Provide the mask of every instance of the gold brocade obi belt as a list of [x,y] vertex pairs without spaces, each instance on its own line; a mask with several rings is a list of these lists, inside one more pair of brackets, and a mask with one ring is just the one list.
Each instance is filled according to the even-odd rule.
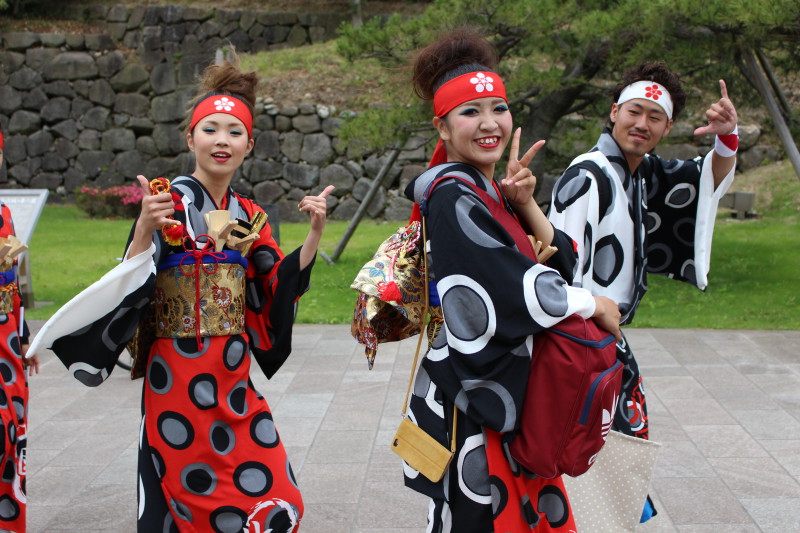
[[10,314],[13,310],[13,297],[17,290],[16,277],[16,266],[12,266],[11,270],[5,271],[0,271],[0,314]]
[[169,255],[158,267],[154,297],[156,337],[165,338],[197,338],[198,348],[202,349],[202,337],[241,334],[244,330],[245,300],[245,284],[247,260],[237,251],[214,252],[213,248]]

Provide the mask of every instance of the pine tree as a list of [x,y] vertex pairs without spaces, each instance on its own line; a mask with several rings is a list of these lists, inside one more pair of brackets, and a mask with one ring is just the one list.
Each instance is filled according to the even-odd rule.
[[[434,0],[421,16],[405,19],[395,15],[384,22],[374,18],[359,29],[343,26],[338,45],[339,52],[351,60],[367,56],[380,58],[389,68],[410,63],[413,52],[451,29],[466,24],[480,29],[497,47],[501,57],[500,72],[504,77],[516,123],[522,126],[525,143],[550,138],[563,117],[578,112],[599,118],[609,112],[608,89],[617,82],[623,70],[644,60],[664,60],[690,87],[715,88],[717,79],[726,79],[735,104],[759,102],[752,70],[744,59],[753,52],[773,61],[777,70],[797,70],[800,65],[800,2],[796,0],[612,0]],[[402,146],[406,137],[430,123],[431,111],[412,97],[410,90],[398,93],[396,100],[387,106],[368,110],[345,128],[344,138],[364,137],[374,147]],[[796,125],[786,98],[780,99],[783,115]],[[534,173],[542,172],[546,158],[537,156]],[[563,161],[553,161],[552,167],[563,165]],[[586,125],[596,130],[596,122]]]

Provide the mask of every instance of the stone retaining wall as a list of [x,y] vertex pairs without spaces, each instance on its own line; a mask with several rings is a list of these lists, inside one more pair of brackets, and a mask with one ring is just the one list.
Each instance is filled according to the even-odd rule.
[[[66,8],[63,17],[87,20],[105,29],[99,34],[43,34],[28,32],[0,33],[0,124],[5,132],[7,172],[0,171],[0,187],[48,188],[53,200],[70,198],[70,193],[82,185],[107,187],[132,181],[140,173],[150,177],[175,175],[192,170],[193,164],[180,126],[189,100],[194,96],[197,75],[215,56],[218,48],[230,42],[245,52],[312,43],[331,38],[344,17],[340,14],[287,14],[177,6],[127,7],[119,5]],[[300,198],[331,183],[337,186],[331,201],[333,218],[348,219],[354,214],[386,156],[348,152],[336,140],[344,113],[323,105],[280,106],[259,100],[254,128],[255,148],[235,177],[233,187],[263,203],[277,203],[284,221],[299,218],[295,205]],[[424,149],[404,153],[367,211],[371,217],[407,218],[411,203],[389,190],[401,173],[403,163],[424,161]]]
[[[0,171],[0,188],[48,188],[53,200],[70,200],[70,193],[84,184],[105,187],[133,181],[138,173],[148,177],[172,176],[192,170],[193,166],[180,125],[189,99],[194,95],[196,76],[213,58],[218,47],[229,41],[245,52],[316,42],[333,36],[343,16],[337,14],[301,15],[175,6],[129,7],[119,6],[67,7],[63,16],[84,19],[104,28],[103,34],[53,34],[22,32],[0,34],[0,123],[6,136],[5,157],[7,172]],[[236,190],[253,196],[258,202],[278,204],[282,221],[300,218],[295,204],[303,196],[332,184],[337,187],[331,199],[333,219],[350,219],[388,155],[358,153],[354,148],[346,151],[336,137],[345,113],[319,104],[285,108],[273,102],[259,101],[254,128],[255,148],[233,180]],[[406,181],[423,170],[428,155],[418,139],[413,139],[400,157],[366,212],[371,216],[396,220],[408,217],[411,203],[400,195]],[[740,169],[780,156],[776,148],[759,145],[760,128],[742,125]],[[687,158],[708,150],[689,143],[690,132],[683,132],[679,121],[669,138],[679,143],[659,146],[660,155]]]

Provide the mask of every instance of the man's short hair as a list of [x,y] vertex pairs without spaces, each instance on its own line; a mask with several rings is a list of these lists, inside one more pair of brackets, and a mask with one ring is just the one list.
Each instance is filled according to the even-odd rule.
[[679,79],[678,75],[668,69],[664,61],[656,62],[644,62],[634,67],[627,69],[623,74],[622,81],[612,89],[612,102],[616,103],[624,89],[628,86],[638,81],[654,81],[666,88],[669,93],[673,103],[673,110],[672,119],[676,118],[681,111],[685,106],[686,98],[686,94]]

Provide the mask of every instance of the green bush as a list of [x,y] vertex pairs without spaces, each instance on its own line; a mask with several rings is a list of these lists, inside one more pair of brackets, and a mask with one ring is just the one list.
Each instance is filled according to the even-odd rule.
[[140,211],[141,201],[143,194],[141,188],[135,185],[113,186],[107,189],[84,186],[75,191],[78,206],[92,218],[135,218]]

